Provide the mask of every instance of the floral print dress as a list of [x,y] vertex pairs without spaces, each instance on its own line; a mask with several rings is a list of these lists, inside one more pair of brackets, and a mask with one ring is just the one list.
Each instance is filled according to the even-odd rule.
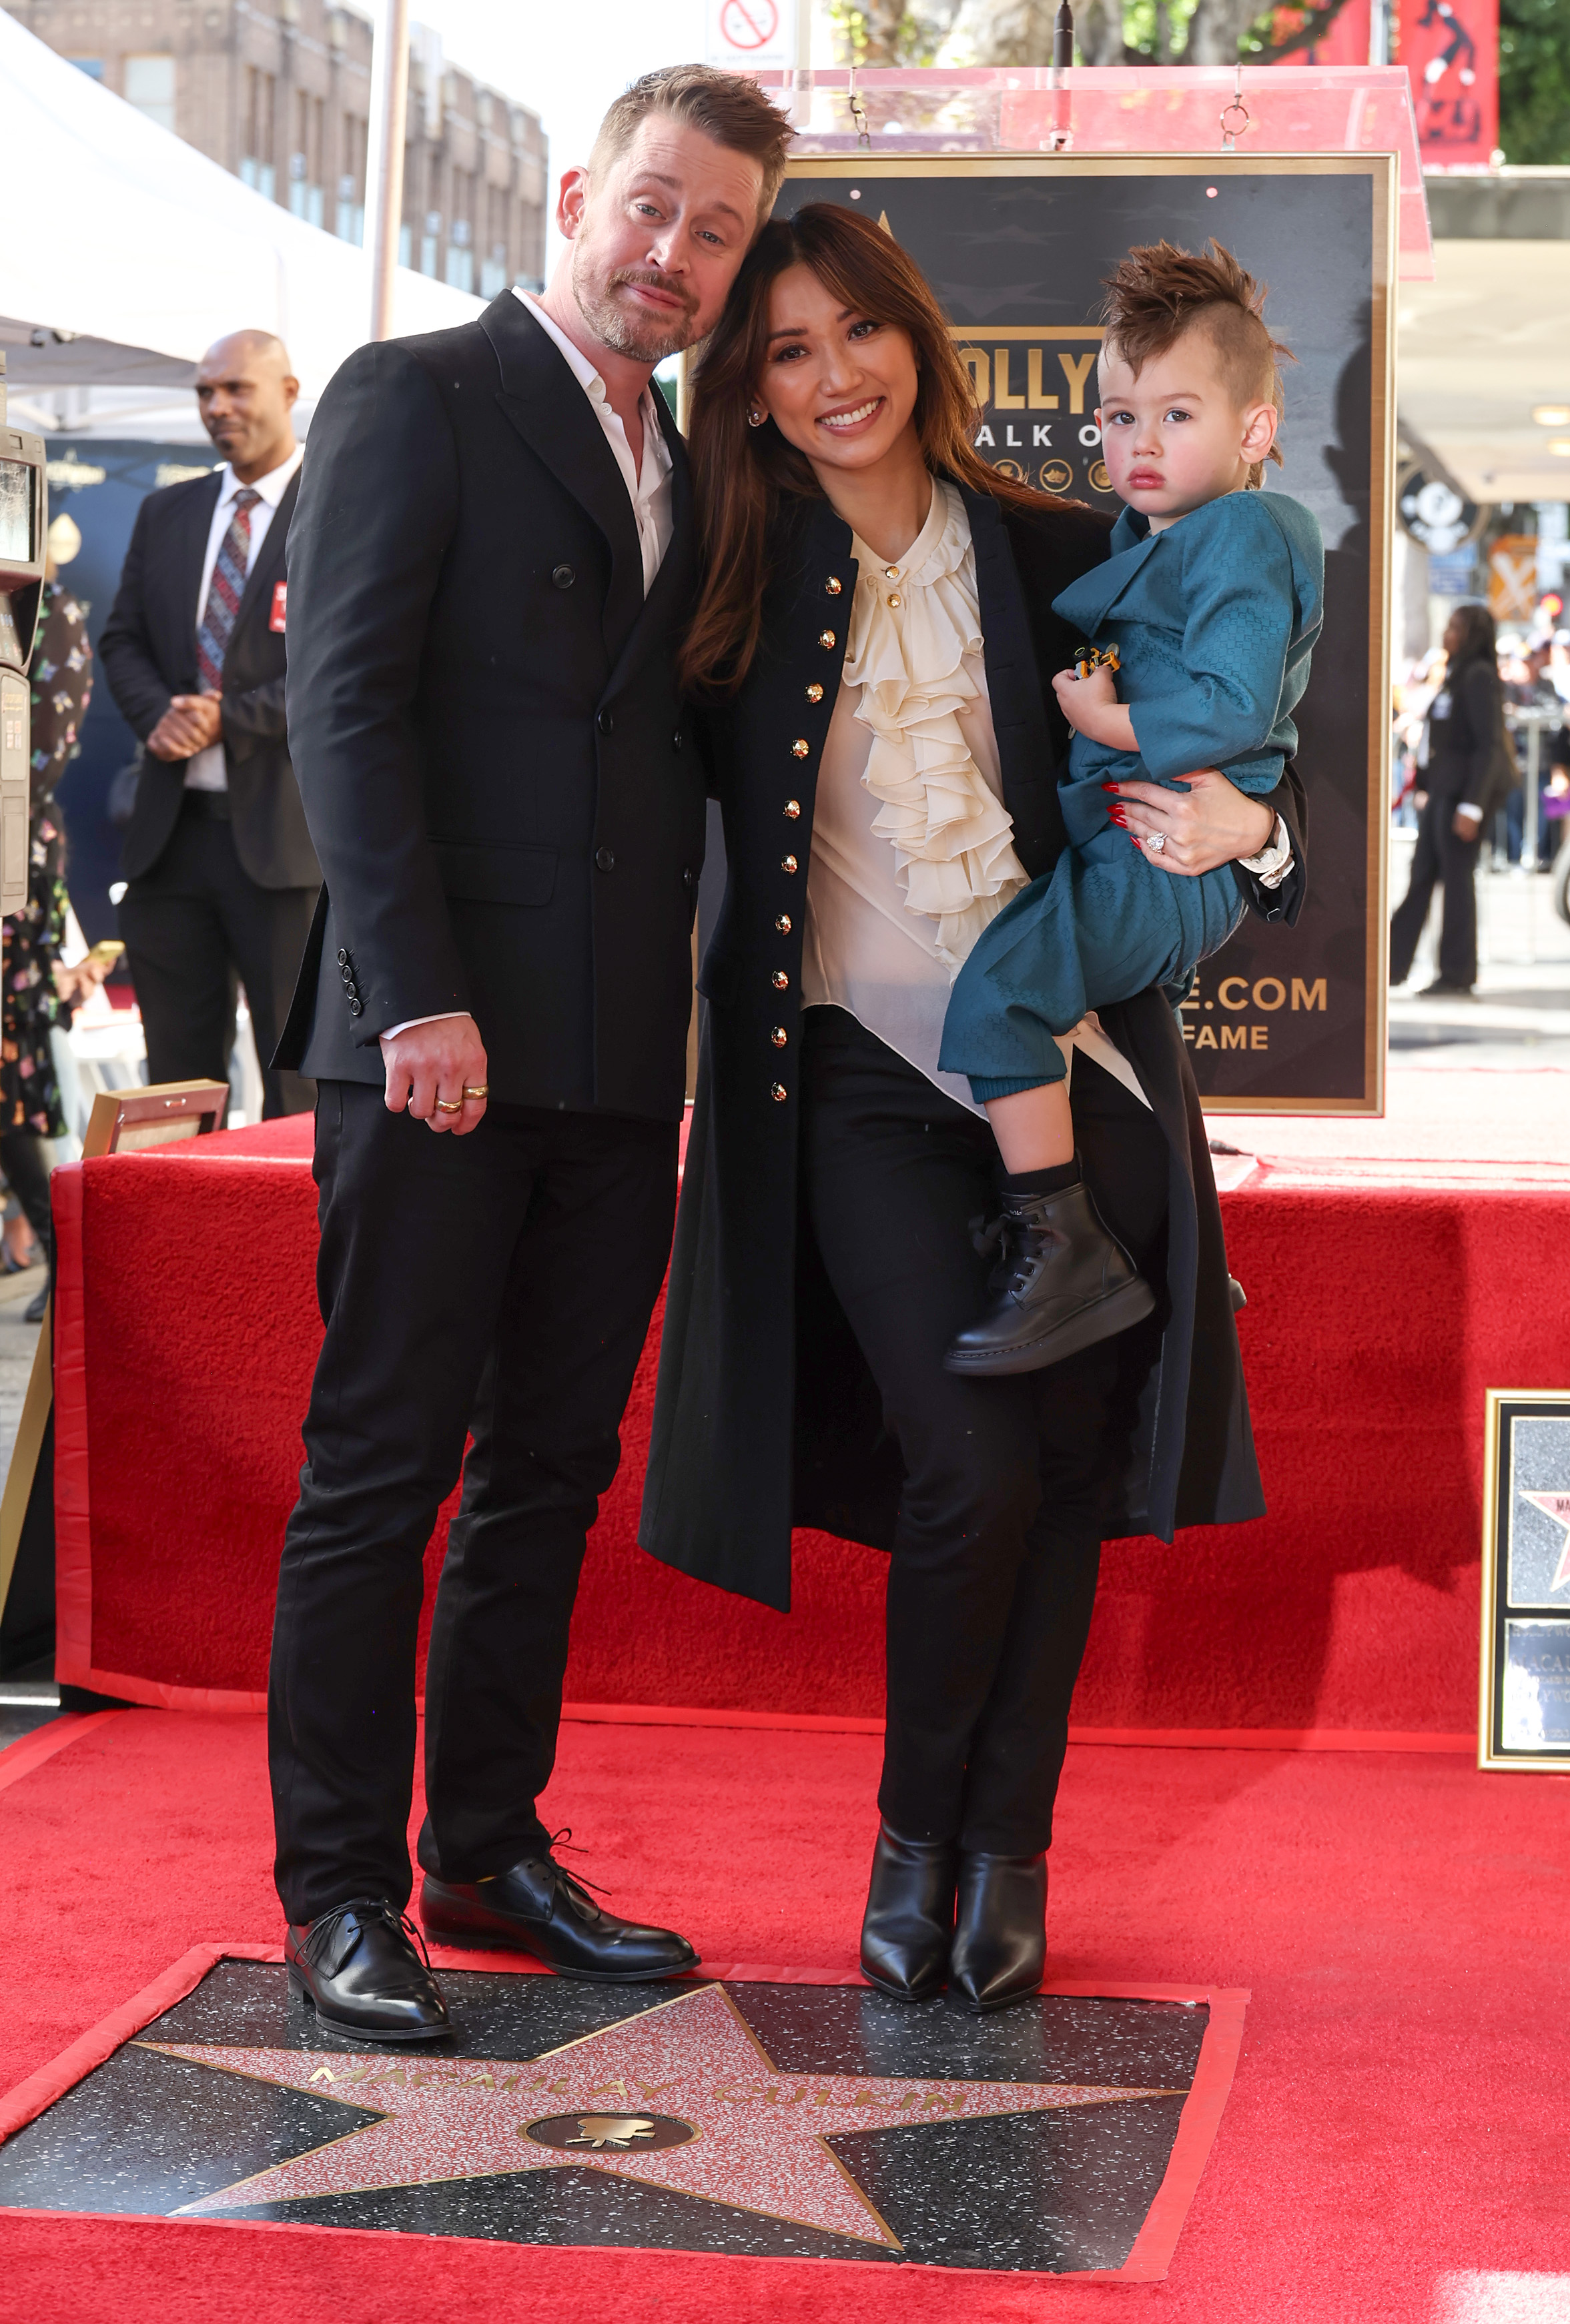
[[51,1029],[69,1023],[70,1009],[56,994],[52,971],[64,938],[68,909],[63,822],[53,802],[56,787],[78,748],[78,735],[90,699],[92,659],[84,609],[58,580],[45,583],[39,630],[32,660],[31,880],[27,904],[4,922],[4,966],[0,984],[0,1130],[25,1130],[51,1139],[64,1135],[66,1127],[51,1047]]

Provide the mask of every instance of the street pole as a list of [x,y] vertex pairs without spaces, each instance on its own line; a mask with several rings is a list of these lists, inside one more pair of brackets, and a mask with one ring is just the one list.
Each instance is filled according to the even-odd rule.
[[393,300],[402,217],[409,69],[409,0],[380,0],[373,46],[365,240],[371,277],[369,337],[376,341],[391,337],[393,327]]

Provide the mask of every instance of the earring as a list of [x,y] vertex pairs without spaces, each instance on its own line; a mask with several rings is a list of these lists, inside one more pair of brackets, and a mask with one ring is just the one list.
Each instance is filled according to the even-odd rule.
[[749,426],[755,429],[764,424],[767,415],[754,404],[749,407],[746,416]]

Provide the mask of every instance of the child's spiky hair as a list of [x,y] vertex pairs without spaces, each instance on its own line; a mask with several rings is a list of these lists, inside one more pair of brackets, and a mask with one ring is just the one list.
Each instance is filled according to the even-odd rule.
[[[1285,408],[1279,364],[1294,359],[1289,349],[1273,337],[1261,314],[1269,286],[1257,283],[1230,252],[1212,239],[1203,254],[1189,254],[1165,241],[1131,249],[1105,282],[1104,355],[1115,353],[1137,376],[1147,362],[1166,353],[1192,329],[1203,327],[1210,337],[1228,383],[1241,405],[1273,401],[1279,414]],[[1273,441],[1269,456],[1280,465],[1283,455]],[[1262,464],[1257,464],[1249,482],[1257,484]]]

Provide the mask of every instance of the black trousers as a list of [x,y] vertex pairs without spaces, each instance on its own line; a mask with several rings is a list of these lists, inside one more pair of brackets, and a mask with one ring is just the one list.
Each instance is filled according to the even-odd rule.
[[533,1805],[552,1768],[569,1626],[587,1530],[620,1459],[617,1431],[670,1251],[676,1192],[676,1126],[493,1104],[477,1130],[458,1139],[387,1111],[380,1087],[329,1081],[319,1088],[315,1163],[322,1231],[318,1281],[326,1333],[304,1428],[307,1456],[282,1559],[270,1683],[269,1732],[280,1895],[296,1924],[357,1895],[407,1902],[411,1884],[406,1838],[415,1745],[415,1659],[426,1549],[439,1504],[463,1469],[464,1490],[438,1592],[427,1676],[425,1868],[466,1882],[507,1868],[544,1835]]
[[274,1069],[270,1062],[285,1020],[315,908],[317,889],[266,889],[254,882],[238,861],[225,795],[189,794],[168,844],[151,871],[131,882],[119,908],[119,925],[145,1031],[150,1082],[226,1078],[233,1025],[232,976],[237,974],[245,990],[263,1077],[265,1119],[310,1110],[314,1085],[296,1074]]
[[1409,973],[1436,885],[1443,883],[1442,923],[1438,952],[1438,975],[1446,983],[1471,988],[1477,975],[1477,919],[1474,879],[1482,836],[1464,841],[1452,828],[1457,800],[1430,793],[1421,813],[1408,893],[1391,918],[1390,945],[1390,982],[1401,984]]
[[[970,1225],[993,1195],[999,1162],[992,1131],[838,1009],[811,1008],[804,1013],[802,1148],[805,1202],[828,1276],[875,1379],[907,1473],[887,1589],[887,1736],[879,1803],[885,1822],[908,1840],[957,1839],[965,1849],[1032,1855],[1050,1846],[1054,1802],[1066,1751],[1069,1705],[1089,1631],[1101,1549],[1132,1436],[1138,1371],[1117,1339],[1037,1373],[993,1380],[953,1377],[941,1368],[947,1342],[978,1311],[989,1262],[974,1250]],[[1070,1094],[1082,1163],[1107,1223],[1158,1282],[1163,1269],[1168,1161],[1166,1141],[1150,1112],[1108,1074],[1076,1056]]]

